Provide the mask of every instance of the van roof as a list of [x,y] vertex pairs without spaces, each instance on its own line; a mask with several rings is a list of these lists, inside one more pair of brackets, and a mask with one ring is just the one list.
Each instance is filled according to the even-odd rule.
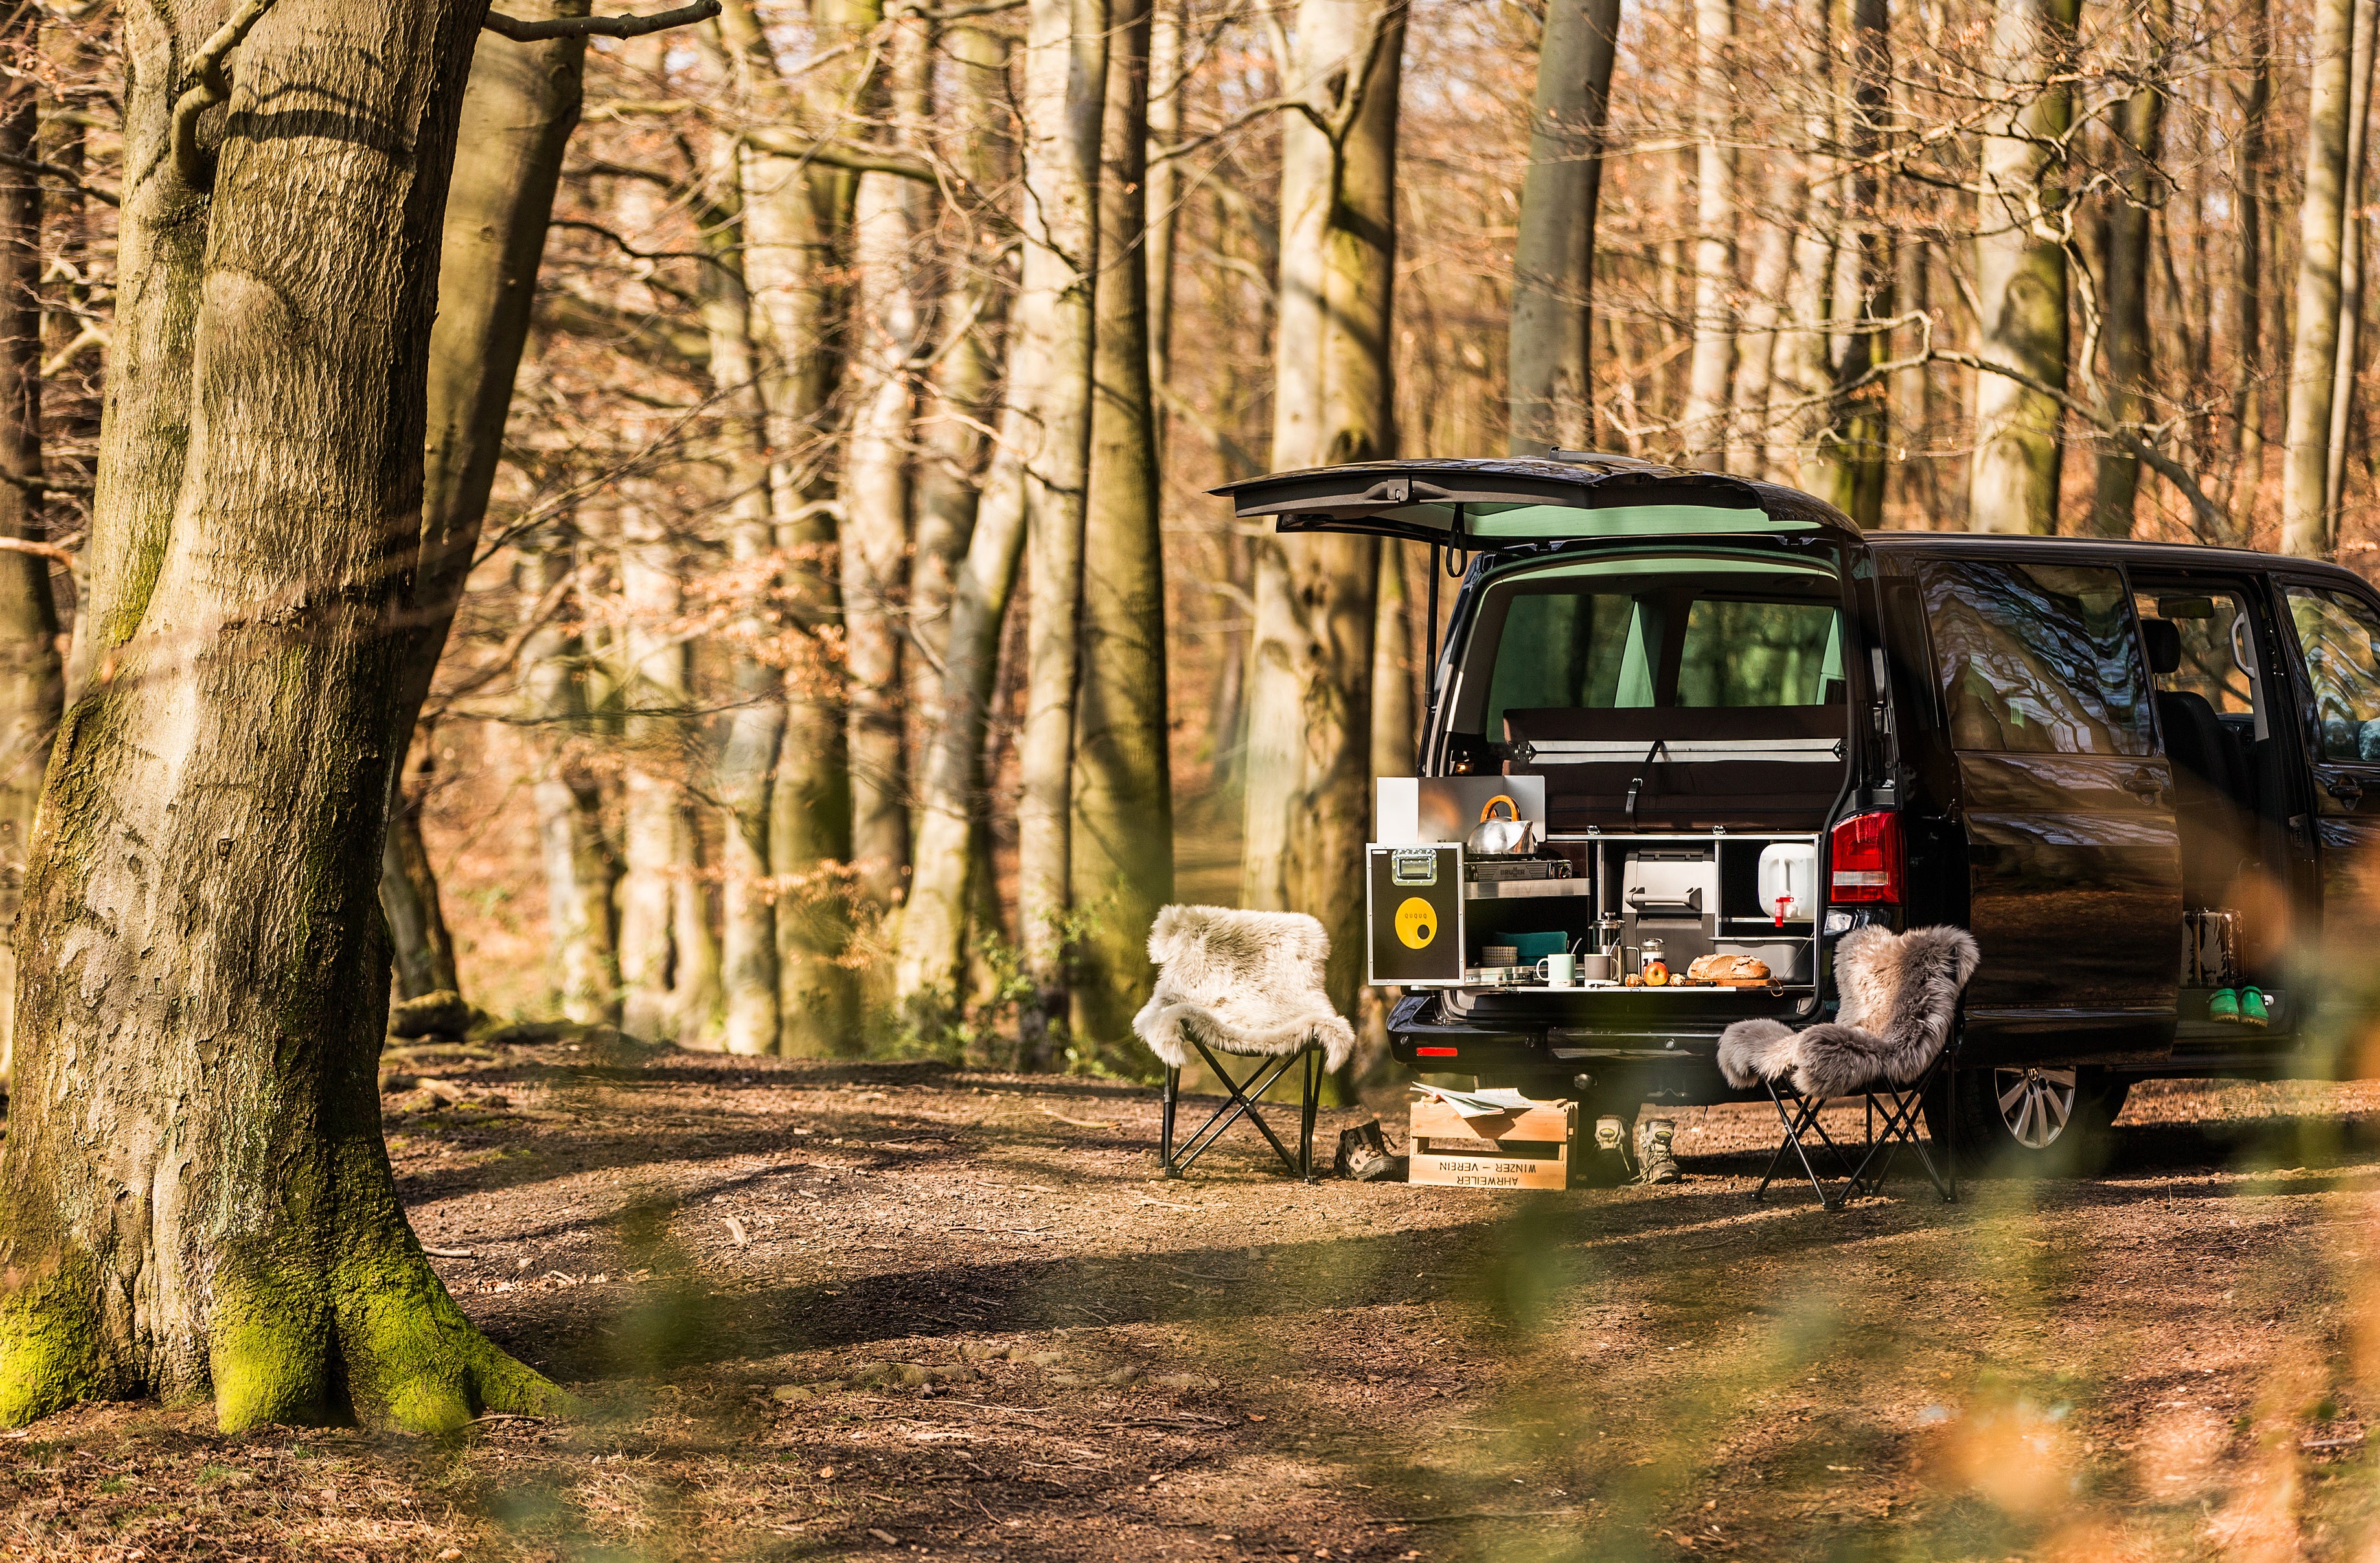
[[2054,550],[2062,552],[2094,553],[2131,563],[2158,564],[2179,569],[2257,571],[2282,569],[2362,580],[2353,570],[2328,561],[2216,545],[2083,537],[1982,532],[1943,532],[1877,528],[1864,533],[1864,539],[1874,550],[1896,552],[1951,551],[1965,554],[2008,551]]

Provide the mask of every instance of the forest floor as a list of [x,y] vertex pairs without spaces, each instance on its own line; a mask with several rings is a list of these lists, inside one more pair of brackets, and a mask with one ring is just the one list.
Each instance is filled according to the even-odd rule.
[[[0,1440],[0,1557],[15,1559],[683,1559],[953,1555],[1019,1558],[2226,1557],[2367,1557],[2376,1504],[2366,1419],[2380,1421],[2379,1085],[2155,1084],[2135,1092],[2098,1179],[2031,1184],[1985,1179],[1953,1206],[1910,1184],[1829,1216],[1805,1192],[1749,1198],[1776,1132],[1765,1104],[1679,1112],[1684,1183],[1531,1195],[1278,1178],[1240,1130],[1186,1182],[1155,1179],[1156,1093],[1127,1084],[896,1065],[812,1063],[552,1044],[436,1067],[437,1085],[388,1097],[389,1142],[416,1227],[461,1305],[500,1342],[582,1397],[566,1418],[490,1420],[445,1441],[312,1428],[219,1435],[205,1406],[90,1405]],[[1326,1115],[1324,1145],[1356,1112]]]

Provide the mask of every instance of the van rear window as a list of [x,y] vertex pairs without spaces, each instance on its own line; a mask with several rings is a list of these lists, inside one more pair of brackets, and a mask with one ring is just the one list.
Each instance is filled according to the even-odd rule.
[[2124,578],[2114,567],[1929,560],[1922,568],[1926,612],[1954,748],[1987,752],[2146,755],[2155,749],[2146,675]]

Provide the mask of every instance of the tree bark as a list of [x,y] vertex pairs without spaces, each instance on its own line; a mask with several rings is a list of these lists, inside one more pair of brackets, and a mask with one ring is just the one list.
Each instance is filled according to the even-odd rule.
[[111,1395],[212,1396],[225,1429],[351,1412],[367,1425],[453,1429],[484,1409],[536,1412],[557,1398],[552,1387],[482,1339],[443,1289],[405,1219],[381,1134],[376,1080],[389,952],[374,908],[391,777],[411,723],[392,624],[404,623],[396,584],[420,548],[426,389],[441,212],[480,6],[284,0],[237,52],[230,103],[200,125],[211,188],[185,185],[167,149],[182,61],[219,22],[215,13],[128,13],[121,317],[93,515],[95,679],[67,716],[36,833],[20,938],[19,1104],[0,1157],[0,1420],[16,1424],[79,1399]]
[[[1393,279],[1395,152],[1405,9],[1397,0],[1300,0],[1294,56],[1282,74],[1347,128],[1339,147],[1305,116],[1283,116],[1273,464],[1277,471],[1376,458],[1396,449],[1389,335]],[[1362,962],[1362,852],[1369,818],[1367,769],[1378,540],[1355,536],[1304,535],[1266,540],[1257,560],[1241,900],[1249,908],[1302,910],[1319,918],[1331,942],[1328,987],[1341,1012],[1353,1013]]]
[[[1181,204],[1185,196],[1179,160],[1169,158],[1147,163],[1145,269],[1148,306],[1148,378],[1157,398],[1154,416],[1159,470],[1163,470],[1170,418],[1162,396],[1170,382],[1174,317],[1174,265]],[[1184,0],[1156,0],[1151,24],[1146,155],[1151,155],[1179,141],[1185,78]]]
[[618,863],[603,828],[601,789],[583,753],[589,720],[583,642],[563,614],[547,612],[549,593],[566,590],[576,564],[570,527],[555,522],[523,539],[515,590],[524,616],[537,618],[521,646],[521,716],[536,762],[531,779],[538,851],[547,887],[551,981],[563,1015],[582,1023],[617,1024],[621,1017],[614,904]]
[[1876,323],[1893,313],[1894,273],[1893,247],[1878,164],[1890,110],[1891,55],[1887,0],[1850,0],[1850,93],[1844,140],[1852,164],[1840,180],[1851,233],[1838,256],[1834,390],[1827,436],[1833,491],[1826,496],[1864,528],[1882,525],[1888,422],[1888,386],[1868,381],[1879,346]]
[[2340,248],[2343,226],[2353,24],[2357,0],[2318,0],[2313,8],[2314,27],[2296,288],[2296,314],[2287,416],[2282,505],[2282,549],[2290,553],[2319,558],[2330,549],[2330,517],[2325,505],[2325,462],[2338,328]]
[[381,901],[390,930],[397,995],[408,1000],[441,991],[460,992],[451,936],[443,914],[437,881],[421,830],[421,812],[426,804],[433,775],[436,735],[433,728],[416,730],[390,811],[382,863]]
[[[2056,66],[2070,53],[2080,0],[1997,0],[1986,54],[1985,72],[2010,94],[1992,113],[2002,132],[1983,137],[1981,219],[1974,260],[1979,309],[1978,357],[2062,389],[2068,371],[2068,284],[2064,247],[2036,230],[2058,205],[2048,145],[2067,131],[2070,117],[2070,91],[2053,80]],[[1984,371],[1977,377],[1973,454],[1970,468],[1970,525],[1976,530],[2046,534],[2055,532],[2058,512],[2060,404],[2005,376]]]
[[[426,700],[478,547],[535,297],[535,285],[565,150],[581,112],[584,39],[477,49],[464,101],[461,142],[473,150],[455,171],[444,212],[437,318],[431,333],[422,530],[405,612],[403,697],[416,713]],[[382,898],[400,973],[434,971],[455,986],[453,953],[413,941],[444,939],[444,922],[415,811],[406,808],[392,817],[397,844],[383,865]],[[589,0],[535,0],[516,11],[526,19],[587,14]]]
[[842,488],[845,514],[841,549],[852,799],[852,848],[857,892],[881,910],[898,906],[905,889],[909,857],[909,801],[904,753],[902,615],[911,536],[908,447],[915,403],[909,364],[920,325],[911,273],[916,241],[905,200],[910,181],[883,172],[860,175],[855,219],[851,392],[853,420]]
[[[855,1048],[856,991],[842,959],[850,937],[851,794],[844,729],[843,668],[829,648],[842,633],[837,529],[824,474],[832,444],[828,407],[842,370],[837,286],[856,190],[854,175],[796,156],[747,146],[744,152],[745,267],[764,351],[758,379],[768,418],[772,512],[791,624],[802,636],[803,653],[787,672],[784,727],[771,788],[768,842],[776,907],[781,1051],[792,1056],[832,1056]],[[727,0],[719,21],[757,111],[780,122],[834,135],[848,107],[864,100],[871,55],[864,41],[881,18],[876,0],[820,0],[812,6],[813,45],[822,60],[803,75],[799,98],[781,77],[748,0]]]
[[[2107,411],[2121,424],[2135,430],[2146,416],[2153,362],[2149,301],[2155,212],[2164,185],[2159,170],[2166,95],[2163,61],[2172,31],[2171,0],[2154,0],[2143,18],[2142,79],[2118,113],[2115,127],[2122,165],[2104,229],[2101,340],[2106,359]],[[2127,538],[2133,530],[2139,479],[2139,459],[2130,449],[2104,444],[2096,459],[2091,527],[2095,536]]]
[[1553,0],[1547,10],[1532,106],[1529,164],[1524,176],[1515,260],[1509,353],[1511,454],[1541,454],[1553,445],[1585,449],[1594,442],[1591,347],[1594,239],[1601,176],[1600,136],[1606,121],[1620,14],[1620,0]]
[[[47,560],[20,551],[0,552],[0,1096],[9,1087],[17,980],[16,935],[27,856],[63,696],[63,670],[57,646],[59,627]],[[0,536],[32,539],[42,531],[42,199],[38,177],[13,166],[0,166]],[[0,155],[26,161],[38,153],[40,82],[21,70],[0,80]],[[0,26],[0,47],[12,56],[38,45],[42,11],[20,4]]]
[[1727,469],[1751,477],[1767,477],[1778,470],[1769,430],[1769,403],[1793,257],[1794,237],[1800,227],[1807,191],[1795,159],[1779,149],[1766,159],[1768,174],[1758,240],[1753,248],[1742,333],[1737,337]]
[[1071,867],[1071,788],[1079,667],[1087,481],[1093,405],[1094,286],[1099,269],[1098,203],[1108,42],[1107,0],[1029,0],[1024,70],[1025,174],[1024,254],[1010,363],[1012,405],[1030,409],[1034,437],[1025,462],[1029,604],[1026,716],[1020,748],[1018,917],[1026,975],[1035,990],[1023,1017],[1027,1057],[1045,1063],[1055,1057],[1053,1032],[1066,1017]]
[[2325,512],[2333,527],[2342,503],[2350,430],[2359,362],[2365,260],[2363,199],[2375,28],[2375,0],[2356,0],[2350,61],[2350,97],[2340,245],[2339,321],[2325,453]]
[[1147,258],[1140,249],[1149,216],[1145,200],[1151,0],[1117,0],[1108,57],[1096,319],[1088,500],[1084,547],[1081,653],[1069,874],[1073,905],[1085,915],[1075,958],[1070,1028],[1079,1046],[1122,1047],[1154,979],[1147,953],[1148,929],[1173,892],[1172,807],[1167,708],[1167,660],[1156,418],[1150,374]]
[[2244,45],[2252,61],[2244,90],[2234,89],[2240,113],[2233,287],[2230,291],[2230,333],[2236,354],[2232,395],[2231,459],[2226,508],[2231,517],[2229,537],[2216,541],[2239,541],[2251,534],[2264,463],[2265,410],[2264,360],[2265,199],[2264,180],[2266,119],[2271,95],[2270,0],[2255,0],[2247,13],[2248,37]]
[[[772,633],[764,608],[757,601],[738,614],[729,639],[728,664],[733,700],[716,768],[722,844],[721,979],[724,1048],[737,1054],[767,1054],[778,1049],[780,1030],[776,914],[768,848],[772,774],[785,723],[783,673],[759,651]],[[734,221],[743,212],[739,164],[730,152],[716,174],[727,208],[707,219],[700,296],[712,393],[720,415],[719,457],[731,494],[728,525],[729,557],[744,570],[759,568],[774,552],[765,408],[759,401],[750,301]]]
[[1373,778],[1413,776],[1417,757],[1415,664],[1413,650],[1411,595],[1408,591],[1406,549],[1400,542],[1388,541],[1380,549],[1372,675],[1372,709],[1370,721],[1370,771]]
[[1681,442],[1686,466],[1723,466],[1728,442],[1729,380],[1734,350],[1732,315],[1734,227],[1733,162],[1730,142],[1733,123],[1729,58],[1735,23],[1733,0],[1694,0],[1696,114],[1701,122],[1695,152],[1695,231],[1693,246],[1694,289],[1691,352],[1686,403],[1682,416]]

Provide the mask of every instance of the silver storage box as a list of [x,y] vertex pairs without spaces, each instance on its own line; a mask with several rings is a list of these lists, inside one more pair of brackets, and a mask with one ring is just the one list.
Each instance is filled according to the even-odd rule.
[[1715,918],[1718,911],[1718,870],[1714,849],[1710,847],[1645,848],[1627,854],[1621,898],[1629,915],[1645,921],[1703,921]]
[[1721,939],[1716,942],[1716,952],[1754,957],[1767,963],[1773,979],[1782,984],[1803,984],[1811,981],[1811,941],[1805,939],[1769,940]]

